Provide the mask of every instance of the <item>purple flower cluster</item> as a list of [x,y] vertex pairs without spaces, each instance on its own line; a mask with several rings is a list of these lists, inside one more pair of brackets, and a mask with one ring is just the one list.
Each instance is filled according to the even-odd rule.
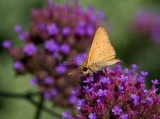
[[[111,69],[108,68],[110,67],[105,68],[105,71],[100,71],[90,74],[83,76],[80,78],[80,82],[81,88],[77,89],[76,89],[71,93],[78,97],[77,105],[76,108],[79,112],[76,117],[67,116],[70,119],[104,119],[146,119],[159,119],[160,117],[160,95],[156,95],[156,91],[157,91],[156,85],[160,83],[159,82],[156,78],[156,80],[152,80],[153,85],[151,90],[149,90],[145,89],[145,85],[144,82],[139,82],[138,79],[141,76],[144,81],[146,77],[148,73],[148,72],[141,71],[139,76],[137,75],[136,70],[138,66],[134,64],[131,70],[127,69],[123,70],[121,66],[117,64],[116,63],[115,68]],[[92,80],[87,80],[89,79],[94,79]]]
[[[74,70],[79,65],[83,62],[86,57],[86,53],[92,41],[95,32],[99,26],[103,26],[106,21],[105,14],[101,11],[97,11],[90,7],[85,8],[87,9],[83,9],[76,0],[76,5],[72,5],[71,1],[67,1],[67,4],[58,4],[54,3],[50,0],[48,0],[48,5],[41,9],[31,9],[31,27],[29,31],[24,32],[22,26],[16,24],[14,31],[19,35],[19,39],[24,41],[24,45],[21,47],[11,47],[11,43],[8,41],[4,41],[2,45],[6,48],[9,53],[12,57],[14,61],[14,68],[18,74],[30,73],[34,76],[29,83],[31,85],[39,85],[39,90],[43,93],[45,98],[48,98],[55,103],[54,104],[66,107],[72,106],[76,101],[77,97],[68,93],[72,90],[78,86],[78,80],[76,80],[80,74],[76,73],[78,72],[73,73],[71,78],[68,78],[68,73]],[[77,64],[71,67],[70,64]],[[66,65],[60,62],[66,62]]]
[[156,11],[152,10],[142,9],[144,10],[140,10],[135,17],[133,23],[133,29],[137,31],[135,32],[138,32],[139,33],[147,36],[151,38],[150,39],[154,41],[155,43],[160,44],[160,33],[159,35],[160,27],[160,13]]

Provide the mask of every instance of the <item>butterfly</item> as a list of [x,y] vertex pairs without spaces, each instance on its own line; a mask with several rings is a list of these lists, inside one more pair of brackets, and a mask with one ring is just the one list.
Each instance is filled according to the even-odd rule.
[[109,40],[109,38],[107,32],[103,29],[105,28],[99,27],[95,34],[91,47],[86,59],[85,59],[84,63],[80,66],[78,70],[79,70],[80,73],[85,74],[92,73],[102,69],[103,67],[108,66],[115,64],[120,61],[119,59],[115,59],[116,52],[115,51]]

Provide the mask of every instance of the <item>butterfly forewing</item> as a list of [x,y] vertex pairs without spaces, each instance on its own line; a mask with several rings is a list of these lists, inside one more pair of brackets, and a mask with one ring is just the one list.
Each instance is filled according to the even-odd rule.
[[94,38],[90,51],[88,55],[89,55],[88,58],[88,63],[95,63],[101,61],[105,59],[106,61],[111,59],[115,57],[116,54],[114,49],[109,40],[109,38],[107,34],[103,28],[101,26],[97,31]]

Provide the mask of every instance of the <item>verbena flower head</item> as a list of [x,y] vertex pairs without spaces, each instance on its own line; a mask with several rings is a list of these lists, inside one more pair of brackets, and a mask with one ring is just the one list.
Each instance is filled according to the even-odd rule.
[[142,9],[143,10],[139,10],[136,15],[133,21],[133,28],[136,32],[140,34],[145,35],[151,39],[153,41],[158,44],[160,44],[160,33],[159,35],[160,27],[160,18],[159,11],[154,10]]
[[[73,118],[76,119],[130,119],[159,119],[160,117],[160,95],[156,95],[156,85],[159,84],[159,80],[152,80],[153,85],[151,90],[149,90],[145,89],[145,85],[144,82],[140,82],[138,81],[138,77],[142,77],[144,81],[145,80],[146,76],[146,74],[144,77],[144,73],[140,73],[139,76],[135,78],[136,73],[135,69],[137,69],[137,65],[132,65],[132,69],[123,70],[120,65],[116,64],[114,69],[109,69],[109,67],[105,68],[105,71],[99,71],[92,74],[89,74],[80,78],[80,82],[81,88],[72,91],[72,94],[76,95],[79,99],[78,99],[76,108],[79,112],[78,116]],[[89,78],[94,80],[92,80],[88,81]]]
[[48,0],[48,5],[41,9],[31,9],[31,25],[30,30],[24,31],[23,27],[19,25],[16,25],[14,31],[17,33],[20,40],[23,40],[24,44],[21,48],[15,47],[10,48],[10,44],[8,42],[4,42],[3,45],[4,47],[9,49],[9,52],[15,62],[14,64],[14,68],[19,74],[30,73],[34,76],[29,83],[31,85],[39,85],[39,90],[43,93],[45,98],[49,98],[52,101],[54,101],[54,104],[66,107],[72,106],[76,101],[77,97],[70,95],[71,90],[78,86],[78,75],[76,72],[72,74],[72,77],[68,78],[68,73],[74,70],[81,63],[76,59],[81,59],[80,61],[82,64],[86,57],[86,53],[92,41],[95,32],[99,26],[103,26],[106,21],[105,14],[102,12],[98,12],[92,8],[88,7],[83,10],[76,0],[76,5],[72,5],[71,1],[66,4],[57,4],[52,2]]

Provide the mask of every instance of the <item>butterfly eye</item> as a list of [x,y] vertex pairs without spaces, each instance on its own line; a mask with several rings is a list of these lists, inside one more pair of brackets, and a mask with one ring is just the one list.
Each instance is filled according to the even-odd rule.
[[83,67],[83,71],[87,71],[89,69],[87,67]]

